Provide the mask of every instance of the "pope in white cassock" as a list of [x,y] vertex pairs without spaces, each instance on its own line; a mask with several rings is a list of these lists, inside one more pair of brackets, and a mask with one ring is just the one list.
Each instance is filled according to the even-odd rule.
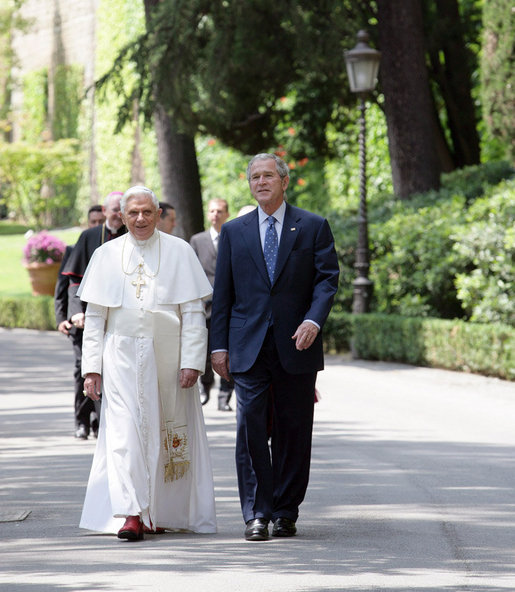
[[149,188],[138,186],[128,189],[121,201],[122,217],[129,231],[126,235],[108,242],[95,251],[83,278],[78,294],[87,304],[82,360],[85,394],[95,401],[102,392],[103,402],[99,434],[79,527],[100,532],[117,533],[119,538],[139,541],[145,533],[161,532],[165,529],[184,529],[199,533],[216,533],[213,479],[207,440],[196,379],[204,371],[207,345],[203,299],[211,294],[212,289],[194,252],[186,241],[157,231],[156,224],[161,212],[157,198]]

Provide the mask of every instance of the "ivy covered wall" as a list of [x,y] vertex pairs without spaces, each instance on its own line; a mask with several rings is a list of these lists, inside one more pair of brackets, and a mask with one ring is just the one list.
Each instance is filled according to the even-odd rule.
[[112,90],[104,97],[93,91],[93,82],[109,68],[118,51],[136,35],[144,30],[144,16],[143,3],[126,0],[63,0],[52,4],[44,0],[25,0],[20,10],[28,24],[27,30],[16,30],[12,41],[18,62],[15,84],[16,92],[11,106],[14,132],[13,139],[44,150],[45,142],[71,138],[78,139],[81,165],[78,179],[64,190],[60,188],[62,204],[54,206],[51,223],[58,225],[84,223],[89,205],[102,202],[105,196],[113,190],[126,190],[131,184],[143,183],[150,186],[159,194],[160,185],[154,129],[142,129],[135,104],[133,121],[118,134],[113,133],[116,126],[117,98]]

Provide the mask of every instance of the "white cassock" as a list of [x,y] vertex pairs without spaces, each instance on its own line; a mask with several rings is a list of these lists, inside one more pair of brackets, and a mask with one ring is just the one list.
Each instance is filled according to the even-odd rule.
[[83,278],[78,294],[88,304],[83,340],[82,373],[102,373],[103,383],[102,407],[98,439],[79,527],[100,532],[117,533],[128,515],[140,515],[145,525],[204,533],[216,532],[214,492],[211,463],[198,388],[182,389],[179,384],[180,368],[190,368],[204,372],[207,349],[207,333],[202,299],[210,295],[212,289],[192,248],[184,240],[156,231],[147,241],[138,241],[129,233],[106,243],[95,251]]

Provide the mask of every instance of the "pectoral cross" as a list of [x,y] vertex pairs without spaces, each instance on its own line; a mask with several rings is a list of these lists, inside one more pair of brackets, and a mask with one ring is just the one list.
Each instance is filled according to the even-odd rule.
[[141,293],[141,287],[145,285],[146,285],[146,283],[142,276],[141,272],[140,270],[138,276],[136,280],[132,281],[132,285],[136,287],[136,296],[139,300]]

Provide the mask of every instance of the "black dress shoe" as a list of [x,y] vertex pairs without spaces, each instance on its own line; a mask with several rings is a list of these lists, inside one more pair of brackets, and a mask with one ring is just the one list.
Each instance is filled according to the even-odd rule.
[[210,398],[210,389],[206,389],[200,382],[199,387],[200,397],[200,401],[202,406],[206,405],[209,402]]
[[295,523],[293,520],[286,518],[279,518],[275,521],[272,532],[272,536],[277,537],[290,537],[295,536],[297,531]]
[[81,439],[87,440],[88,438],[88,432],[86,428],[83,424],[81,424],[76,431],[75,436],[76,438]]
[[223,395],[218,397],[218,410],[221,411],[232,411],[232,409],[228,403],[227,399],[227,395]]
[[245,539],[249,541],[261,541],[269,539],[268,520],[261,518],[250,519],[246,524],[245,535]]

